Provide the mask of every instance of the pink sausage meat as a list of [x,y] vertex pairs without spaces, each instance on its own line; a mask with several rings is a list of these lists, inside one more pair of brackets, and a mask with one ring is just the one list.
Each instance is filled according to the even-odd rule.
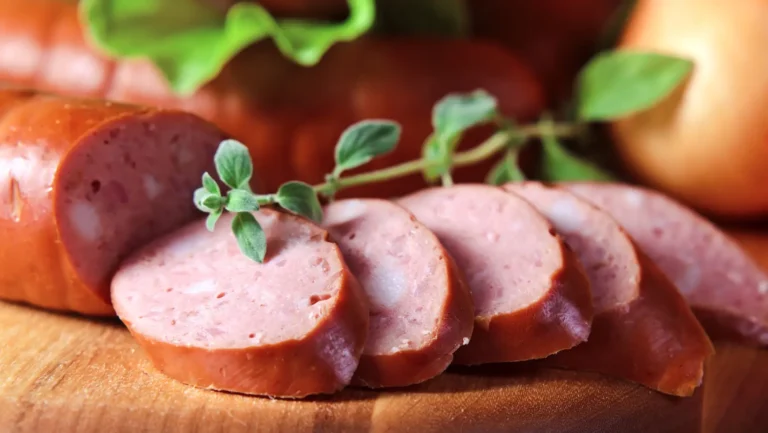
[[453,354],[461,345],[469,342],[474,322],[474,312],[471,297],[451,258],[434,235],[403,208],[389,201],[374,199],[348,199],[334,202],[326,207],[323,224],[341,249],[346,262],[368,296],[370,307],[370,327],[367,342],[353,383],[371,387],[393,387],[410,385],[424,381],[442,373],[453,360]]
[[702,381],[705,360],[712,352],[712,346],[703,329],[677,290],[635,246],[633,242],[615,220],[595,206],[564,189],[546,186],[536,182],[506,184],[506,189],[522,196],[550,220],[558,232],[574,250],[589,276],[592,288],[595,316],[588,342],[545,359],[546,364],[575,369],[590,370],[627,379],[666,393],[677,395],[690,395]]
[[731,338],[759,345],[768,345],[768,277],[748,255],[731,239],[711,223],[689,209],[658,192],[643,188],[619,184],[572,183],[563,186],[605,210],[621,224],[648,255],[675,284],[689,303],[712,338]]
[[255,215],[267,235],[268,251],[264,264],[253,262],[240,252],[231,231],[223,229],[231,224],[231,215],[224,216],[218,223],[222,228],[212,233],[207,231],[202,221],[195,222],[148,245],[124,263],[113,280],[112,291],[115,310],[159,370],[179,381],[200,387],[244,393],[285,397],[301,397],[312,394],[331,393],[349,384],[358,365],[368,328],[368,309],[363,293],[347,268],[336,245],[328,241],[326,232],[304,219],[264,208]]
[[448,188],[430,188],[403,198],[398,201],[435,233],[466,276],[475,306],[475,327],[470,343],[455,353],[456,363],[464,365],[539,359],[572,347],[586,340],[589,334],[592,318],[592,307],[589,283],[579,263],[557,235],[552,227],[528,202],[499,188],[485,185],[463,184]]

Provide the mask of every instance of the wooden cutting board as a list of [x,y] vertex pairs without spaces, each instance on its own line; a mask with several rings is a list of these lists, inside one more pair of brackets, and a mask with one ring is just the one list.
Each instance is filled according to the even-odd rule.
[[[88,433],[317,432],[485,432],[558,432],[655,432],[757,433],[768,432],[768,351],[718,343],[716,356],[707,364],[705,384],[693,398],[672,398],[629,383],[592,374],[539,368],[533,363],[453,370],[425,384],[407,389],[378,392],[351,388],[335,396],[303,401],[285,401],[200,390],[177,383],[156,372],[120,322],[89,320],[73,316],[54,314],[23,306],[0,303],[0,433]],[[763,244],[749,246],[768,260],[768,235]]]
[[201,390],[174,382],[155,371],[125,329],[117,321],[94,321],[56,314],[0,302],[0,432],[17,433],[259,432],[472,432],[700,432],[768,432],[768,352],[734,345],[718,344],[718,353],[708,365],[705,385],[694,398],[672,398],[635,385],[587,373],[542,369],[530,364],[455,370],[421,386],[389,392],[349,390],[332,397],[303,401],[281,401]]

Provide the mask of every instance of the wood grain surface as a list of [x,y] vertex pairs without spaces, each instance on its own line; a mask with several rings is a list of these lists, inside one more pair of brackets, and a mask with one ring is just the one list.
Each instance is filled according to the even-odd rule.
[[21,306],[0,303],[0,433],[33,433],[246,432],[484,432],[698,432],[701,420],[701,395],[687,399],[671,398],[635,385],[590,374],[539,369],[530,364],[454,371],[420,386],[399,391],[379,392],[351,389],[332,397],[303,401],[272,400],[195,389],[170,380],[155,371],[124,328],[116,322],[99,322],[73,317],[57,315]]
[[[171,380],[155,371],[123,326],[117,321],[95,321],[72,316],[54,314],[24,306],[0,303],[0,433],[112,433],[375,432],[485,432],[552,432],[753,433],[768,432],[768,351],[718,342],[716,355],[707,365],[705,383],[696,396],[684,399],[669,397],[626,382],[588,373],[543,369],[532,363],[454,370],[418,387],[383,392],[349,389],[334,396],[302,401],[273,400],[195,389]],[[768,234],[739,233],[736,238],[768,267]]]

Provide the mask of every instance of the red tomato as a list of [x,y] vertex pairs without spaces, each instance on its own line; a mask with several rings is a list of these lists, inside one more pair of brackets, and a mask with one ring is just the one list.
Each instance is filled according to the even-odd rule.
[[596,48],[608,22],[622,0],[474,0],[470,4],[475,34],[481,38],[487,38],[497,41],[514,52],[530,65],[542,81],[550,104],[554,105],[569,97],[574,79],[580,68],[590,57]]

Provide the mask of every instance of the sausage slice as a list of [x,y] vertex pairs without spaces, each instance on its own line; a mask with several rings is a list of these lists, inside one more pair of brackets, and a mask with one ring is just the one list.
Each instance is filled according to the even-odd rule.
[[662,194],[645,188],[618,184],[574,183],[563,185],[568,189],[604,209],[618,221],[657,265],[677,286],[711,337],[737,340],[762,346],[768,345],[768,277],[750,257],[728,236],[692,210]]
[[422,382],[443,372],[453,360],[453,353],[471,337],[474,320],[474,310],[470,294],[453,261],[434,234],[403,208],[389,201],[374,199],[349,199],[334,202],[326,207],[324,225],[340,248],[348,265],[367,295],[370,307],[370,329],[361,360],[353,382],[367,387],[400,387]]
[[28,92],[0,91],[0,238],[0,261],[4,264],[0,277],[0,298],[28,303],[47,308],[97,315],[114,315],[109,300],[109,282],[120,260],[132,251],[150,240],[200,216],[191,199],[204,171],[213,169],[213,155],[224,136],[217,128],[191,114],[95,101],[41,95]]
[[475,306],[475,324],[470,343],[455,352],[455,363],[466,365],[539,359],[586,341],[589,334],[593,313],[589,283],[579,262],[558,236],[550,224],[526,201],[497,187],[471,184],[462,184],[447,188],[429,188],[402,198],[398,202],[413,213],[420,221],[434,232],[466,276]]
[[112,284],[112,297],[117,313],[157,368],[170,377],[192,386],[250,394],[297,398],[313,394],[335,392],[350,382],[359,362],[368,330],[368,307],[363,293],[345,264],[338,247],[327,240],[327,232],[305,219],[268,209],[254,213],[267,236],[268,254],[263,264],[250,260],[241,253],[230,230],[232,215],[223,216],[215,233],[207,231],[202,221],[197,221],[151,243],[129,258],[118,270]]
[[504,188],[523,197],[548,218],[558,232],[573,249],[586,271],[591,283],[595,315],[588,341],[572,349],[561,352],[544,361],[548,364],[574,369],[590,370],[627,379],[666,393],[676,395],[690,395],[702,382],[704,362],[713,352],[712,345],[703,329],[675,287],[637,247],[615,220],[592,204],[565,190],[533,182],[507,184]]

